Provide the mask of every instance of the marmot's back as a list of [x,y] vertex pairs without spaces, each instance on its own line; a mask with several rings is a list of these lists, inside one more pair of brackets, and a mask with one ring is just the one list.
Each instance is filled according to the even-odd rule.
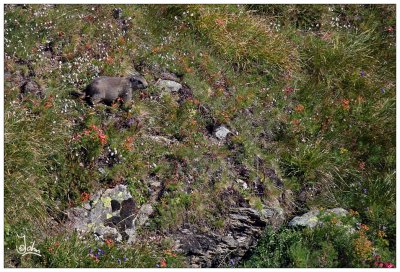
[[93,97],[92,96],[102,93],[104,97],[108,94],[115,93],[116,99],[123,88],[130,88],[130,84],[129,79],[122,77],[111,77],[103,76],[95,79],[94,78],[93,82],[85,89],[86,95]]
[[108,104],[110,104],[118,98],[122,98],[124,102],[130,101],[132,97],[132,89],[142,89],[147,87],[147,82],[142,76],[138,75],[137,76],[125,77],[114,77],[102,76],[95,79],[93,81],[85,90],[86,97],[94,104],[101,102]]

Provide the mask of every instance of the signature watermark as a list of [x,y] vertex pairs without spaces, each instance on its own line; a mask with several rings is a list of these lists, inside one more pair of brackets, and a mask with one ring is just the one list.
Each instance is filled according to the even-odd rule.
[[17,246],[17,252],[23,256],[30,254],[35,254],[33,255],[41,256],[40,251],[34,247],[35,242],[32,242],[31,245],[27,246],[26,239],[25,235],[17,235],[19,239],[20,238],[23,239],[23,244]]

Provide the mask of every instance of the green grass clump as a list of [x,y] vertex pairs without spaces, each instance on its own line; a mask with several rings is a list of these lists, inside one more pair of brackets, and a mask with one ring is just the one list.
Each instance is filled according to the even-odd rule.
[[272,75],[268,70],[274,69],[296,71],[298,57],[296,47],[284,35],[275,32],[260,18],[254,17],[241,6],[225,5],[212,6],[192,5],[174,5],[160,8],[155,8],[158,14],[162,14],[172,19],[180,18],[183,24],[195,31],[199,38],[203,39],[220,57],[238,69],[243,69],[249,71],[257,71]]
[[28,255],[22,260],[21,267],[38,267],[38,265],[56,268],[99,268],[103,267],[116,268],[153,268],[160,267],[160,264],[164,263],[163,267],[182,267],[183,263],[183,257],[173,252],[168,246],[167,242],[162,246],[157,248],[148,244],[141,244],[133,246],[121,246],[110,240],[108,243],[101,243],[88,238],[84,240],[76,233],[56,236],[47,239],[37,247],[41,256],[32,255]]

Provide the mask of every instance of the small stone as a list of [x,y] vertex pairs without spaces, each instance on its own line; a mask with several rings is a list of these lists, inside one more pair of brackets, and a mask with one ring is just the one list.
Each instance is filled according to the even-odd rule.
[[224,126],[223,125],[219,127],[215,130],[214,134],[215,133],[216,138],[218,138],[220,140],[224,140],[231,131]]
[[247,190],[245,189],[248,189],[248,186],[246,182],[240,179],[237,179],[236,182],[240,184],[243,188],[243,189]]
[[4,81],[10,81],[12,78],[12,74],[10,72],[6,71],[5,73],[4,71]]
[[157,136],[159,135],[153,136],[154,135],[149,135],[148,138],[158,143],[165,144],[165,145],[169,145],[175,142],[177,141],[174,139],[171,140],[163,136]]
[[120,8],[115,8],[113,11],[113,17],[116,19],[120,19],[122,16],[122,9]]
[[[68,218],[68,224],[73,228],[80,231],[82,233],[94,233],[99,240],[112,239],[118,242],[127,241],[134,241],[134,237],[136,232],[136,227],[133,223],[137,213],[136,205],[126,185],[121,184],[106,190],[101,190],[90,196],[90,205],[86,202],[82,208],[72,208],[67,210]],[[144,205],[143,210],[142,225],[148,218],[147,214],[151,212],[151,207]]]
[[308,227],[313,228],[318,225],[318,217],[317,217],[320,213],[320,211],[318,210],[314,210],[312,211],[311,211],[302,215],[303,216],[297,216],[292,219],[289,223],[289,226],[304,226]]
[[[289,223],[289,226],[303,226],[313,228],[317,226],[318,224],[322,224],[318,217],[322,213],[318,210],[313,210],[306,213],[301,216],[297,216],[292,219]],[[329,213],[333,213],[341,217],[346,216],[349,212],[342,208],[335,208],[333,209],[329,209],[324,212],[321,212],[324,214]]]
[[156,189],[154,188],[158,188],[162,185],[161,184],[159,181],[151,180],[150,179],[149,184],[150,187]]
[[85,210],[90,210],[91,209],[91,205],[87,202],[85,202],[83,206],[83,208],[87,209]]
[[21,89],[21,93],[26,95],[30,93],[35,95],[39,97],[43,97],[43,95],[40,87],[35,81],[29,80],[22,85]]
[[183,86],[179,83],[171,80],[161,80],[161,79],[157,81],[155,85],[162,91],[174,92],[178,92],[182,87]]
[[332,208],[334,209],[330,209],[325,212],[328,212],[333,213],[339,216],[346,216],[348,213],[348,211],[342,208]]

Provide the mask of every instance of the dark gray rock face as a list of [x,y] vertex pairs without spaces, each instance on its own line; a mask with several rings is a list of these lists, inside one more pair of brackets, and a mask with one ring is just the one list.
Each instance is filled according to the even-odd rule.
[[187,256],[187,261],[191,267],[219,267],[224,265],[234,258],[236,261],[240,260],[250,249],[256,245],[257,241],[265,227],[269,225],[279,224],[283,222],[284,218],[277,210],[268,208],[264,209],[260,212],[254,209],[242,207],[231,209],[229,216],[228,228],[223,235],[215,232],[201,232],[194,229],[182,229],[175,236],[177,250],[181,252]]

